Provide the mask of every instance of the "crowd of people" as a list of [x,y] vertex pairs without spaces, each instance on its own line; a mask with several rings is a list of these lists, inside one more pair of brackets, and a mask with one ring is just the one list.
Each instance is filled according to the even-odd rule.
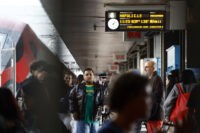
[[[35,61],[30,66],[30,71],[31,75],[18,86],[16,98],[14,97],[11,91],[7,88],[0,87],[0,133],[7,133],[85,133],[142,133],[143,124],[146,123],[146,130],[150,133],[149,129],[150,125],[156,122],[162,122],[162,126],[154,124],[155,128],[150,130],[160,133],[164,132],[163,125],[167,123],[173,125],[176,133],[189,133],[188,132],[200,133],[200,87],[195,78],[194,73],[190,70],[184,70],[181,74],[179,70],[173,70],[167,75],[166,86],[156,71],[155,62],[149,60],[145,65],[145,69],[146,75],[142,75],[137,72],[129,72],[122,74],[113,75],[108,82],[108,76],[105,73],[99,74],[99,80],[95,81],[95,73],[92,68],[87,68],[83,71],[83,75],[79,75],[77,78],[71,73],[62,72],[60,76],[55,67],[43,61]],[[177,104],[177,100],[181,93],[189,93],[189,97],[187,103],[184,105],[188,107],[186,116],[181,120],[171,123],[171,116],[175,107]],[[22,106],[17,105],[21,98],[22,102]]]

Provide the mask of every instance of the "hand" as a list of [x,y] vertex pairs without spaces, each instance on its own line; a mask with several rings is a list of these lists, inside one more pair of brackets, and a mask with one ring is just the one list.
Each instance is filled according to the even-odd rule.
[[109,106],[105,105],[104,104],[102,114],[104,114],[109,111],[110,107],[109,109]]
[[73,114],[73,116],[74,120],[78,120],[78,115],[75,111]]
[[165,121],[167,123],[171,122],[170,121],[169,118],[165,118],[164,122]]

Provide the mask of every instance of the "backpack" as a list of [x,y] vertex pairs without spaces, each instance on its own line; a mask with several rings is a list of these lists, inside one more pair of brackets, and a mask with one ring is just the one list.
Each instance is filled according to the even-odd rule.
[[170,116],[170,120],[175,123],[178,121],[182,121],[184,117],[185,118],[186,118],[188,110],[187,104],[190,94],[190,92],[186,93],[183,93],[181,87],[180,83],[176,86],[178,86],[179,92],[180,93],[176,101],[176,104],[172,111],[171,115]]

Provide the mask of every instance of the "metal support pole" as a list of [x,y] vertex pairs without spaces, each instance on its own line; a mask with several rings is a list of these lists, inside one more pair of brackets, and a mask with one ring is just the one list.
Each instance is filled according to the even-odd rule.
[[165,54],[164,41],[164,31],[161,31],[160,35],[161,33],[161,77],[164,83],[165,81]]
[[138,50],[137,55],[137,68],[139,71],[140,67],[140,52]]
[[1,60],[2,62],[1,58],[2,60],[2,55],[1,42],[0,43],[0,87],[2,87],[1,84],[2,75],[1,71],[3,71],[1,69],[2,67]]
[[15,43],[12,43],[12,47],[13,57],[12,61],[13,65],[12,63],[13,67],[12,65],[13,69],[13,87],[14,91],[13,89],[14,93],[13,91],[14,96],[16,96],[16,54]]
[[185,51],[184,49],[185,53],[185,68],[187,68],[187,44],[188,46],[187,39],[187,30],[185,30]]
[[150,40],[148,38],[147,45],[147,58],[150,58]]
[[181,65],[180,66],[182,72],[185,68],[185,34],[184,30],[181,30],[179,33],[180,47],[181,52],[179,53],[181,54],[180,57],[180,61]]

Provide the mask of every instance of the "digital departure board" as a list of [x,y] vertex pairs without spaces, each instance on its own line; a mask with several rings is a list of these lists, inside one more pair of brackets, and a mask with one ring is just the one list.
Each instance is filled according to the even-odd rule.
[[158,31],[165,30],[165,22],[166,20],[165,11],[106,11],[105,15],[105,30],[108,31],[149,31],[154,30]]

